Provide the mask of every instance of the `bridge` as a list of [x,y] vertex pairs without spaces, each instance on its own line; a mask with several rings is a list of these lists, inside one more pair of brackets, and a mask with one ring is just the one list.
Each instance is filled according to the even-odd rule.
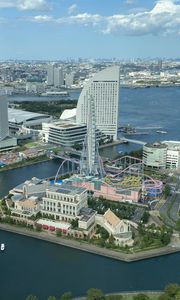
[[122,140],[120,141],[128,142],[141,145],[145,145],[147,143],[139,140],[131,139],[129,139],[124,137],[120,139]]

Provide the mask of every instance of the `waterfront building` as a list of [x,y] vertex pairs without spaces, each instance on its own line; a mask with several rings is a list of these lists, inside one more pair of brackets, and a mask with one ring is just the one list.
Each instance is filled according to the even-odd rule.
[[167,146],[168,145],[159,142],[155,142],[153,143],[148,143],[143,146],[143,159],[145,166],[147,166],[161,169],[165,169],[166,167]]
[[42,124],[43,122],[47,122],[47,123],[52,121],[52,117],[51,116],[47,114],[43,114],[27,111],[22,110],[18,109],[9,108],[8,111],[8,118],[9,126],[11,131],[15,132],[24,127],[32,129],[40,129],[42,128]]
[[42,198],[43,202],[42,207],[42,213],[45,217],[47,215],[53,217],[54,217],[55,220],[65,221],[69,222],[77,218],[82,208],[87,207],[87,189],[80,187],[76,187],[64,183],[60,186],[54,185],[50,187],[46,190],[45,196]]
[[87,130],[86,126],[84,125],[79,125],[75,123],[71,123],[63,121],[56,121],[58,122],[50,123],[43,123],[42,126],[42,136],[43,142],[62,146],[67,147],[72,147],[76,144],[82,144],[84,140]]
[[0,91],[0,141],[1,141],[7,137],[9,136],[9,132],[8,119],[8,105],[7,96],[2,92],[4,91]]
[[131,229],[130,224],[128,221],[120,219],[109,209],[103,214],[105,215],[97,215],[96,218],[96,223],[105,228],[108,232],[108,233],[114,237],[114,241],[116,245],[122,246],[129,245],[127,246],[132,246],[133,244],[132,233]]
[[10,194],[16,195],[17,194],[24,195],[26,199],[27,198],[30,196],[40,194],[45,194],[46,189],[50,186],[50,183],[46,180],[44,180],[34,177],[33,178],[24,182],[13,188],[10,192]]
[[162,141],[164,142],[149,143],[143,146],[143,160],[145,165],[150,167],[172,169],[179,170],[180,168],[180,142],[178,141]]
[[0,152],[6,150],[10,150],[16,146],[17,146],[17,139],[9,136],[9,132],[8,115],[8,104],[7,97],[4,92],[5,91],[0,91]]
[[[87,133],[87,128],[85,124],[84,125],[80,125],[70,120],[73,120],[73,114],[71,115],[70,113],[69,117],[69,121],[68,119],[62,120],[64,119],[51,123],[42,123],[42,141],[44,142],[66,147],[72,147],[76,144],[82,144],[84,141],[85,137]],[[103,139],[105,138],[103,134],[101,132],[97,130],[97,139]]]
[[117,135],[119,123],[119,96],[120,74],[120,69],[117,65],[113,67],[107,68],[99,72],[87,82],[82,91],[78,100],[77,109],[77,116],[76,120],[78,124],[87,124],[88,118],[88,101],[90,101],[90,97],[94,98],[95,111],[96,127],[106,135],[111,137],[115,140],[117,139]]
[[41,203],[41,202],[37,196],[32,196],[27,199],[26,198],[19,201],[14,201],[14,209],[11,209],[12,213],[15,212],[15,213],[20,215],[21,216],[27,216],[36,215],[39,211],[40,213]]

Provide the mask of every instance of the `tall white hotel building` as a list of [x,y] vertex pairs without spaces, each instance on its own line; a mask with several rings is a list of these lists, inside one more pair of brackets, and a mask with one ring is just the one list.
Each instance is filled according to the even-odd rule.
[[9,134],[8,117],[8,106],[7,97],[2,90],[1,92],[0,90],[0,141],[1,141],[6,138]]
[[94,77],[90,79],[84,87],[80,95],[77,106],[77,113],[76,122],[79,124],[87,124],[87,114],[88,106],[87,104],[91,96],[94,98],[95,110],[96,126],[100,131],[109,136],[113,137],[114,141],[117,139],[117,135],[119,122],[118,123],[119,113],[119,98],[120,76],[120,69],[118,66],[114,66],[105,69],[97,73]]

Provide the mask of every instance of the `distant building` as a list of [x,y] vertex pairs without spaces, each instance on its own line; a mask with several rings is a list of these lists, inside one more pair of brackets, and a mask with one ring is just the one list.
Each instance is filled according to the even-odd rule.
[[54,65],[50,64],[52,65],[48,65],[47,70],[47,85],[52,86],[54,85]]
[[116,141],[117,137],[117,134],[119,122],[119,96],[120,74],[120,69],[117,65],[113,67],[107,68],[99,72],[92,78],[87,82],[82,91],[79,98],[77,106],[77,120],[76,120],[78,124],[87,124],[88,102],[91,96],[94,98],[96,117],[95,115],[96,121],[96,127],[106,135],[113,137]]
[[64,85],[64,77],[62,68],[56,67],[58,68],[54,68],[54,86],[56,87],[60,87]]
[[71,73],[67,73],[65,76],[65,86],[67,87],[71,87],[73,84],[74,78],[74,74],[72,71]]

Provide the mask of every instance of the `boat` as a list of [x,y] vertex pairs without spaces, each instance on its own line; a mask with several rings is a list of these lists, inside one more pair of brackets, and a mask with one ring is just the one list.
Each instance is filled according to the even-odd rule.
[[166,134],[167,132],[168,131],[157,130],[156,133]]
[[5,244],[3,243],[1,243],[1,248],[0,246],[1,251],[4,251],[5,249]]

